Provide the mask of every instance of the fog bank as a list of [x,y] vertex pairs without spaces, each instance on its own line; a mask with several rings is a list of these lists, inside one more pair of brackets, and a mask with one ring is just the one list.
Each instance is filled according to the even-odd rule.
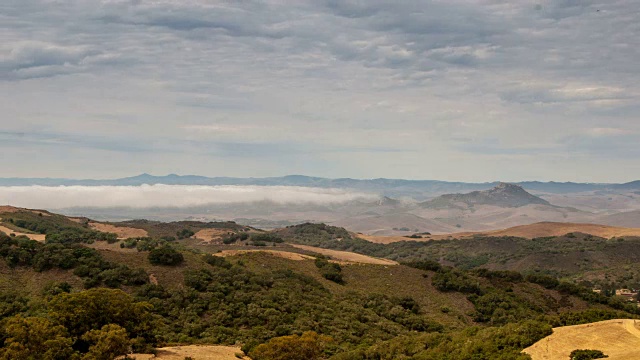
[[223,204],[242,203],[262,201],[271,201],[283,204],[296,204],[309,203],[322,204],[341,203],[359,199],[376,200],[377,195],[351,191],[343,189],[334,189],[282,186],[210,186],[168,185],[156,184],[158,185],[124,186],[15,186],[0,187],[0,204],[31,208],[56,209],[76,207],[130,207],[137,208],[160,207],[185,207],[212,204]]

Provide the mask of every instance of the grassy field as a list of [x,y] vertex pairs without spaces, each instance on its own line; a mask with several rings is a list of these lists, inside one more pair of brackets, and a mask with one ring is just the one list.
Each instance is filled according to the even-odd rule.
[[569,354],[575,349],[588,349],[599,350],[609,356],[608,360],[619,360],[640,359],[640,321],[629,319],[617,319],[588,324],[554,328],[553,334],[541,340],[532,346],[524,350],[534,360],[562,360],[569,359]]
[[157,350],[157,355],[143,354],[137,354],[129,355],[129,357],[138,360],[183,360],[188,357],[199,360],[233,360],[244,359],[248,360],[251,359],[243,354],[239,347],[223,346],[190,345],[188,346],[184,346],[164,347]]

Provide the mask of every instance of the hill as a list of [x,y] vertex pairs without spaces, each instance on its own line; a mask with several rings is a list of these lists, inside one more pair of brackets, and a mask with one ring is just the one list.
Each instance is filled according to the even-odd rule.
[[605,224],[614,226],[629,227],[636,227],[640,226],[640,210],[633,210],[635,211],[622,212],[620,213],[603,216],[597,219],[599,222]]
[[[20,236],[0,235],[0,337],[5,343],[0,348],[0,356],[17,359],[15,349],[40,349],[37,337],[20,337],[21,331],[32,326],[40,326],[56,337],[60,351],[71,358],[97,351],[100,339],[113,339],[108,351],[131,348],[139,354],[170,343],[243,345],[242,350],[250,354],[280,342],[293,341],[302,333],[327,335],[333,339],[323,350],[335,359],[357,359],[359,351],[384,341],[402,341],[406,336],[418,345],[411,348],[428,349],[428,358],[441,359],[447,348],[458,348],[458,359],[470,359],[472,352],[490,359],[497,352],[517,353],[550,332],[550,325],[562,319],[574,321],[618,317],[621,309],[636,312],[635,308],[576,285],[554,282],[548,277],[527,277],[515,272],[471,271],[443,266],[433,262],[416,262],[397,265],[337,261],[331,257],[344,254],[307,247],[297,248],[287,244],[313,242],[347,244],[360,241],[345,229],[319,224],[305,224],[269,232],[254,231],[239,227],[218,239],[181,238],[168,236],[177,231],[211,227],[217,224],[183,222],[166,224],[140,221],[124,223],[128,227],[144,227],[149,237],[125,239],[89,228],[90,220],[78,222],[55,214],[40,215],[25,209],[11,213],[15,222],[46,233],[46,242],[36,242]],[[514,332],[529,334],[525,337],[503,346],[504,334]],[[305,255],[295,259],[275,255],[271,250]],[[461,344],[484,344],[483,349],[471,352]],[[210,255],[221,250],[243,250],[220,257]]]
[[420,206],[427,208],[439,209],[444,208],[459,208],[464,209],[478,205],[489,205],[501,207],[518,207],[535,204],[542,205],[551,205],[548,201],[533,195],[524,190],[521,186],[505,183],[501,183],[492,189],[462,194],[446,194],[420,204]]
[[[567,234],[576,232],[593,235],[598,237],[605,238],[632,236],[640,237],[640,228],[628,228],[594,224],[572,223],[546,222],[542,222],[533,224],[518,226],[505,229],[485,232],[474,233],[472,236],[480,235],[497,237],[508,236],[518,237],[531,239],[541,237],[547,237],[562,236]],[[454,234],[452,234],[453,237],[461,237]]]
[[[415,239],[403,237],[382,237],[384,243],[374,243],[364,239],[375,239],[376,237],[353,235],[336,238],[321,232],[314,234],[312,228],[319,225],[302,225],[288,228],[283,236],[289,242],[345,251],[351,251],[379,258],[385,258],[401,262],[427,260],[464,269],[483,269],[516,271],[526,273],[539,273],[556,276],[574,282],[605,288],[640,288],[640,272],[633,264],[640,263],[640,237],[627,236],[608,239],[576,232],[558,236],[541,237],[530,239],[512,236],[495,236],[467,233],[460,239],[452,237],[443,238],[438,236],[428,235]],[[333,229],[333,233],[341,233],[345,229],[339,230]],[[434,238],[441,238],[436,241],[428,241]],[[389,242],[398,239],[403,241]]]
[[617,360],[636,359],[640,358],[640,330],[636,320],[630,319],[616,319],[596,323],[553,328],[553,334],[539,341],[530,347],[526,348],[524,352],[530,355],[533,360],[568,359],[571,352],[577,349],[593,349],[602,351],[611,360]]

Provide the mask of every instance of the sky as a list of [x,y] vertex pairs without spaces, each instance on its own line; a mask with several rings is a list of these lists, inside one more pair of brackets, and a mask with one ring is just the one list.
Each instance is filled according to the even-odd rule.
[[200,0],[65,1],[3,0],[0,6],[0,136],[2,177],[117,178],[141,173],[253,177],[297,174],[327,177],[431,179],[474,182],[536,180],[599,182],[623,182],[640,179],[640,8],[637,1],[544,0],[534,1],[405,1],[267,0],[206,1]]

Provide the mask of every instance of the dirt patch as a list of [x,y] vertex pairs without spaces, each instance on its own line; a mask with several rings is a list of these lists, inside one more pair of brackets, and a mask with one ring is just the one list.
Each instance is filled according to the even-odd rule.
[[236,354],[244,354],[239,347],[225,346],[190,345],[189,345],[185,346],[166,347],[157,349],[157,355],[145,354],[137,354],[129,355],[129,357],[138,360],[149,360],[153,359],[164,360],[183,360],[187,357],[191,357],[196,360],[236,360],[241,359],[250,360],[248,356],[237,357]]
[[533,360],[545,360],[568,359],[571,351],[578,349],[590,349],[599,350],[609,356],[608,360],[640,359],[640,324],[640,320],[619,319],[587,324],[554,328],[553,334],[539,341],[523,351],[531,356]]
[[41,242],[45,241],[46,235],[42,234],[30,234],[12,230],[12,229],[0,225],[0,232],[3,232],[7,234],[7,235],[14,234],[18,236],[22,235],[27,237],[32,240],[40,241]]
[[194,238],[208,242],[214,241],[222,239],[225,235],[229,234],[231,231],[224,229],[203,229],[195,233]]
[[93,229],[103,232],[116,233],[119,239],[133,238],[140,237],[147,237],[148,235],[147,231],[142,229],[128,227],[114,226],[114,225],[95,222],[89,222],[89,226]]
[[149,282],[153,285],[158,285],[158,281],[155,275],[153,274],[149,274]]
[[304,250],[321,254],[329,256],[334,259],[340,261],[351,263],[378,264],[376,265],[398,265],[398,263],[392,260],[376,258],[360,254],[350,252],[333,250],[303,245],[291,244],[291,246]]
[[306,255],[291,252],[274,250],[265,250],[258,249],[254,250],[224,250],[220,252],[213,254],[213,255],[225,257],[228,256],[240,255],[241,254],[253,252],[257,252],[257,251],[266,253],[270,254],[274,256],[296,261],[300,261],[310,259],[314,259],[314,257]]

